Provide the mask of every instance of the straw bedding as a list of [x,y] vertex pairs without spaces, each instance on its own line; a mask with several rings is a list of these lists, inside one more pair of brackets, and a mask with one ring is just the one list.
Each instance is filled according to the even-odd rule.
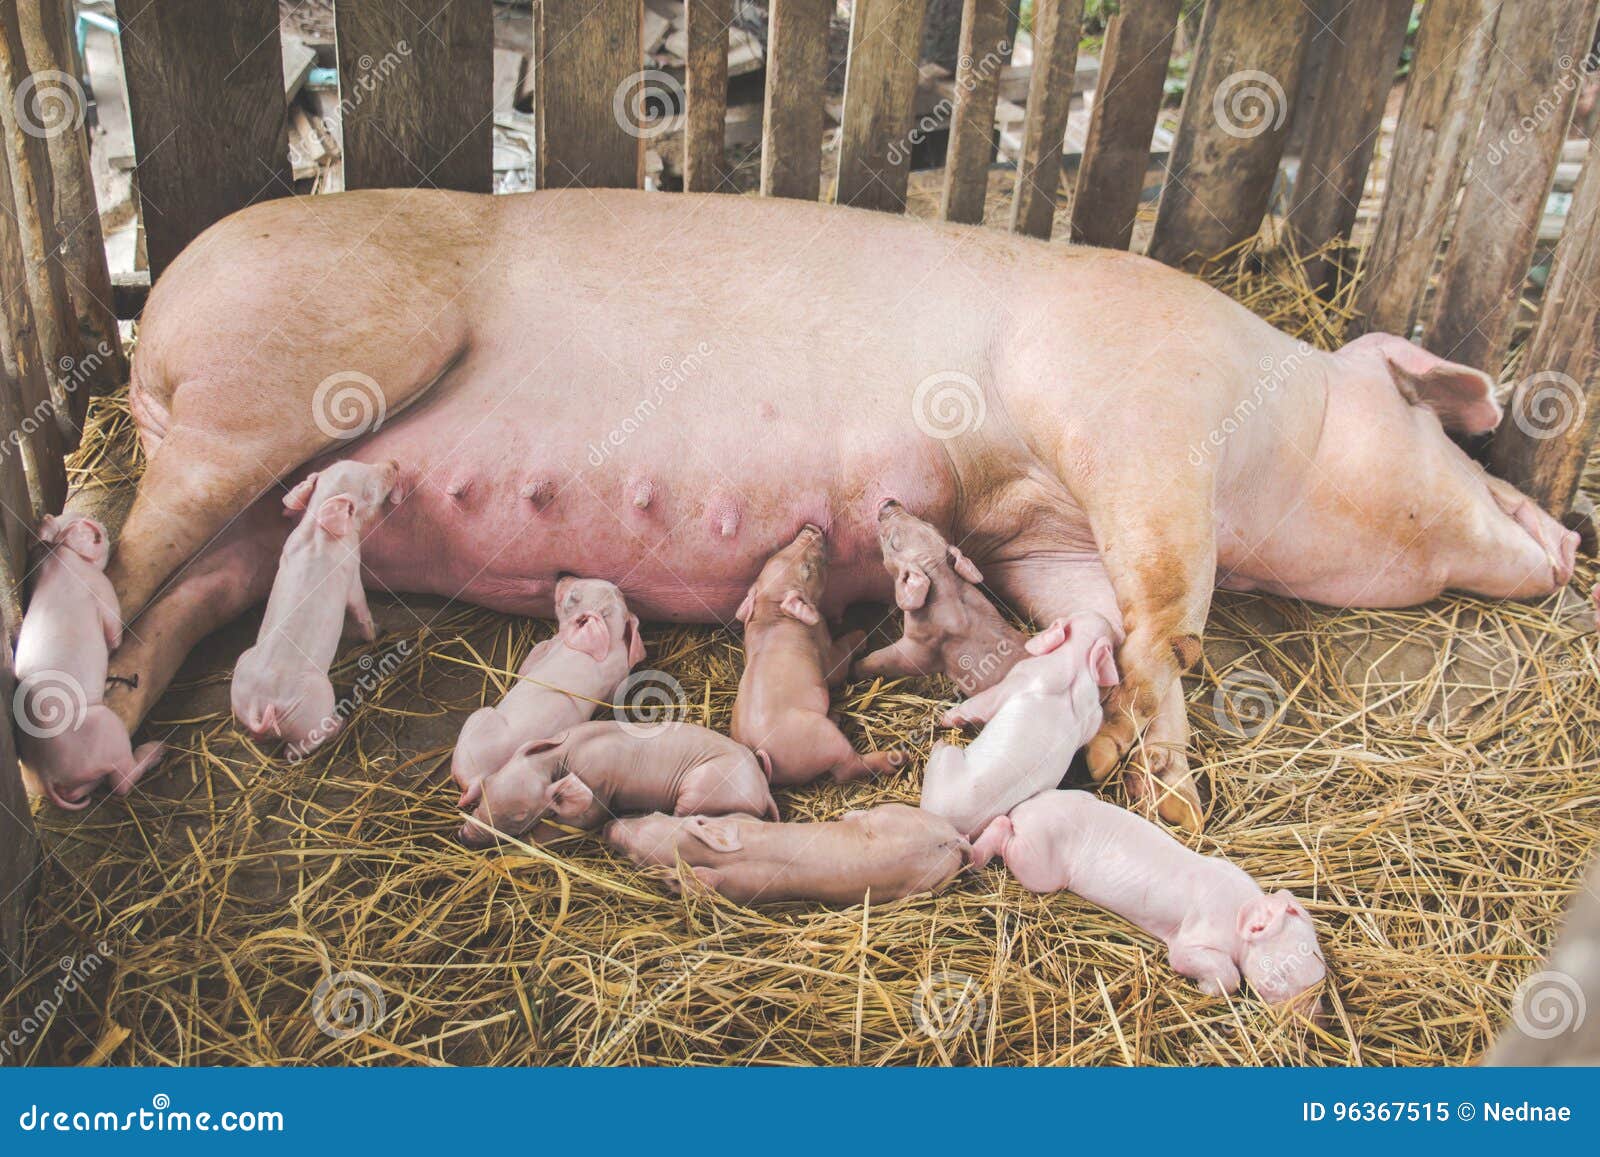
[[[335,686],[369,685],[342,736],[304,763],[284,764],[236,733],[226,712],[229,669],[257,625],[250,616],[201,646],[154,715],[172,754],[140,795],[77,814],[38,812],[48,860],[32,926],[31,972],[0,1013],[27,1041],[6,1059],[33,1063],[910,1064],[1409,1064],[1469,1062],[1482,1053],[1548,942],[1600,829],[1595,645],[1583,600],[1572,593],[1532,606],[1449,598],[1415,610],[1341,613],[1252,596],[1218,594],[1200,669],[1186,681],[1196,759],[1211,807],[1200,850],[1230,856],[1269,888],[1292,888],[1314,914],[1331,967],[1329,1022],[1318,1027],[1280,1015],[1247,997],[1207,998],[1169,968],[1160,944],[1069,895],[1030,896],[998,864],[931,897],[837,912],[797,904],[754,913],[702,894],[676,899],[589,837],[480,852],[461,848],[447,753],[466,712],[501,695],[522,653],[551,626],[430,600],[373,598],[382,637],[341,655]],[[686,718],[725,728],[740,666],[739,637],[723,629],[652,629],[649,662],[682,684]],[[1295,262],[1276,251],[1219,262],[1212,279],[1257,312],[1321,345],[1336,343],[1345,307],[1312,299]],[[931,680],[850,687],[840,706],[851,738],[928,752],[950,685]],[[75,480],[113,502],[124,498],[139,465],[124,399],[98,400]],[[807,789],[779,796],[788,818],[824,818],[886,800],[916,801],[921,759],[910,773],[881,783]],[[1596,575],[1586,560],[1575,585],[1586,592]]]

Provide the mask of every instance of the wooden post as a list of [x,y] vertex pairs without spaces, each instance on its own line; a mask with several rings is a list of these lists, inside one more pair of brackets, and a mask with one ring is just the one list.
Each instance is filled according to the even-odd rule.
[[856,0],[853,9],[840,141],[836,203],[891,212],[904,212],[911,154],[915,141],[913,119],[922,29],[927,0]]
[[1008,0],[965,0],[960,36],[941,211],[942,219],[958,223],[982,224],[988,185],[988,169],[994,151],[995,121],[999,84],[1009,32]]
[[1440,276],[1432,321],[1425,328],[1424,345],[1439,355],[1483,369],[1495,378],[1503,365],[1520,292],[1526,280],[1538,230],[1575,101],[1585,75],[1581,62],[1592,44],[1596,20],[1595,0],[1520,0],[1502,7],[1496,35],[1496,72]]
[[1061,182],[1063,142],[1072,94],[1084,0],[1037,0],[1033,26],[1035,51],[1030,80],[1022,151],[1018,161],[1010,229],[1016,232],[1048,240],[1053,228],[1057,192]]
[[1206,9],[1149,254],[1169,264],[1180,265],[1212,257],[1254,236],[1268,209],[1289,121],[1291,96],[1297,91],[1310,14],[1300,0],[1211,0]]
[[1358,318],[1350,326],[1352,335],[1371,330],[1411,337],[1465,162],[1482,116],[1501,0],[1430,0],[1424,5],[1411,74],[1399,118],[1382,208],[1364,264],[1365,271],[1357,299]]
[[277,0],[231,0],[226,5],[207,0],[119,0],[120,38],[138,164],[137,183],[152,279],[156,279],[185,246],[213,223],[254,202],[291,194]]
[[341,91],[345,188],[432,187],[486,193],[493,188],[493,0],[453,0],[410,6],[386,0],[341,0],[334,10]]
[[537,163],[536,183],[540,187],[639,188],[643,183],[644,139],[648,132],[646,106],[651,92],[668,83],[661,74],[642,72],[641,25],[643,17],[642,0],[537,0],[534,68]]
[[725,176],[726,108],[728,79],[728,27],[732,19],[732,0],[685,0],[687,43],[687,107],[684,170],[685,191],[706,192],[721,189]]
[[1506,418],[1494,436],[1490,450],[1490,470],[1514,484],[1558,519],[1569,514],[1600,420],[1600,155],[1591,152],[1573,197],[1566,228],[1559,242],[1534,333],[1522,360],[1521,378],[1512,392]]
[[1130,246],[1151,153],[1151,142],[1162,104],[1168,64],[1182,0],[1151,0],[1137,4],[1124,4],[1107,28],[1098,86],[1072,204],[1071,237],[1076,242],[1123,250]]
[[0,694],[6,707],[5,725],[0,728],[0,973],[9,988],[20,982],[26,914],[37,887],[39,851],[28,802],[21,778],[10,717],[15,682],[12,665],[12,636],[0,630]]
[[[1288,214],[1288,226],[1302,255],[1317,251],[1336,239],[1349,240],[1380,131],[1383,110],[1393,83],[1413,5],[1411,0],[1376,0],[1372,5],[1343,5],[1335,12],[1323,38],[1329,47],[1319,73],[1317,91],[1309,94],[1308,106],[1318,110],[1309,125]],[[1320,260],[1307,266],[1307,278],[1319,289],[1329,284],[1338,266]]]
[[820,191],[820,163],[824,118],[823,100],[829,20],[834,0],[773,0],[770,9],[760,194],[817,201]]

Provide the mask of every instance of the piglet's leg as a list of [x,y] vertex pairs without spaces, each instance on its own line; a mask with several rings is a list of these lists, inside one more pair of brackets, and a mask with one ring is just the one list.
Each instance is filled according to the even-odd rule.
[[347,610],[354,622],[360,637],[364,640],[370,642],[376,638],[376,629],[362,582],[359,566],[353,571],[347,598]]
[[826,658],[824,675],[830,688],[838,688],[851,676],[851,664],[855,655],[860,649],[866,638],[865,632],[858,630],[852,630],[832,641],[831,652]]
[[1210,995],[1236,992],[1240,983],[1240,975],[1232,960],[1220,950],[1202,945],[1176,943],[1170,946],[1169,959],[1174,970],[1195,980],[1202,991]]

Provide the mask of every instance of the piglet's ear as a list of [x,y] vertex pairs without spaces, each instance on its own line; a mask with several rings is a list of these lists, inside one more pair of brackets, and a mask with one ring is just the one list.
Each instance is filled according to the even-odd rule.
[[321,503],[316,514],[316,521],[319,528],[332,537],[340,537],[348,533],[354,524],[354,501],[349,495],[336,495]]
[[572,649],[586,655],[598,663],[604,662],[609,652],[611,641],[605,622],[600,616],[586,612],[568,623],[562,630],[563,641]]
[[1251,941],[1270,936],[1282,922],[1293,902],[1289,893],[1281,891],[1270,895],[1264,895],[1245,904],[1239,911],[1237,930],[1241,940]]
[[306,510],[313,492],[318,476],[318,472],[313,472],[294,487],[283,497],[283,508],[288,512],[300,512]]
[[1027,652],[1036,656],[1050,654],[1065,643],[1069,635],[1067,620],[1058,618],[1051,623],[1049,627],[1027,640],[1024,645]]
[[897,606],[903,611],[910,611],[920,609],[926,601],[930,586],[929,578],[918,566],[902,564],[898,569],[895,586]]
[[753,612],[756,591],[753,585],[747,592],[736,612],[736,619],[742,623],[747,623]]
[[541,754],[559,746],[566,740],[567,734],[565,730],[557,735],[524,743],[513,754],[513,759]]
[[592,790],[580,779],[576,776],[569,774],[554,782],[551,787],[550,800],[551,809],[558,818],[568,819],[577,817],[593,803],[594,797]]
[[1502,410],[1493,397],[1493,380],[1484,372],[1465,365],[1448,361],[1398,336],[1387,334],[1370,334],[1346,348],[1373,347],[1383,355],[1397,389],[1409,403],[1432,410],[1446,430],[1467,435],[1480,435],[1494,430],[1501,422]]
[[980,584],[983,580],[982,574],[973,562],[957,547],[952,544],[947,547],[950,563],[960,577],[973,584]]
[[53,544],[58,540],[61,534],[61,522],[55,515],[47,514],[40,523],[37,534],[40,541],[46,544]]
[[646,657],[646,649],[641,637],[639,620],[636,615],[629,613],[625,621],[624,630],[624,638],[627,648],[628,663],[631,668],[644,661]]
[[1115,685],[1120,678],[1115,663],[1112,645],[1109,639],[1101,638],[1092,645],[1089,654],[1089,667],[1098,686],[1107,687]]
[[780,607],[785,614],[808,626],[816,626],[820,621],[820,616],[815,606],[798,591],[792,590],[785,593]]
[[695,817],[689,825],[689,832],[704,845],[714,851],[732,853],[742,850],[743,845],[735,822],[728,817]]

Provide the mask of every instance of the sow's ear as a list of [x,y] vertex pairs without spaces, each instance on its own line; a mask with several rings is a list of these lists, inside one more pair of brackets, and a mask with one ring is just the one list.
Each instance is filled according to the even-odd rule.
[[727,817],[708,818],[704,817],[695,817],[689,825],[689,833],[711,850],[726,853],[739,852],[743,847],[735,821]]
[[1501,406],[1494,400],[1492,379],[1482,371],[1443,359],[1402,338],[1388,334],[1369,334],[1345,348],[1372,348],[1383,355],[1396,388],[1409,403],[1427,408],[1434,412],[1446,430],[1467,435],[1478,435],[1493,431],[1502,420]]

